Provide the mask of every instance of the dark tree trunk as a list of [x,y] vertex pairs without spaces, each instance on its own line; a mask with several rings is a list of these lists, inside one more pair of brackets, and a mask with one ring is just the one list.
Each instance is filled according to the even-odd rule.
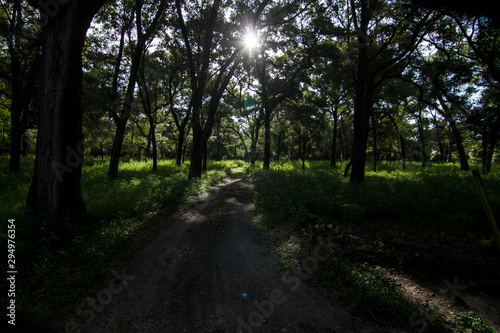
[[441,105],[444,111],[439,111],[445,118],[449,125],[449,144],[450,142],[449,149],[449,162],[451,162],[451,133],[453,136],[457,149],[461,170],[465,171],[469,170],[468,158],[465,152],[462,139],[458,128],[454,119],[450,108],[447,104],[442,97],[438,96]]
[[377,160],[378,158],[377,153],[378,155],[377,148],[377,126],[374,114],[372,112],[371,118],[372,122],[373,134],[373,171],[376,172],[377,172]]
[[119,161],[120,157],[125,136],[125,131],[128,117],[124,118],[126,119],[118,118],[118,121],[115,121],[116,125],[116,129],[111,154],[110,163],[108,171],[108,177],[113,178],[118,178],[118,171]]
[[[11,103],[10,107],[11,115],[11,127],[9,169],[14,172],[20,170],[20,159],[21,153],[25,154],[21,147],[23,134],[25,128],[23,125],[23,113],[27,113],[33,90],[33,83],[27,83],[26,81],[35,81],[31,71],[26,72],[25,68],[30,66],[22,65],[21,61],[23,55],[20,51],[22,47],[20,38],[16,37],[16,33],[21,33],[24,24],[23,21],[21,1],[17,0],[12,2],[13,8],[9,18],[9,32],[7,44],[10,61],[11,91]],[[30,65],[34,68],[38,67],[33,64]],[[24,59],[24,61],[29,61],[29,59]]]
[[340,146],[341,155],[342,160],[347,160],[348,158],[346,149],[346,145],[344,142],[344,137],[342,129],[343,127],[341,122],[341,126],[339,131],[338,129],[338,138]]
[[191,161],[189,173],[189,178],[201,178],[202,170],[203,151],[202,132],[200,121],[201,101],[200,97],[198,105],[193,106],[192,124],[193,134],[193,138],[191,156]]
[[158,154],[157,149],[157,145],[155,129],[155,124],[153,123],[150,124],[151,132],[152,151],[153,165],[153,171],[157,171]]
[[302,170],[305,170],[306,151],[307,146],[307,142],[306,138],[303,137],[302,140],[303,147],[302,148],[302,158],[301,156],[302,162]]
[[181,165],[182,159],[183,149],[185,136],[184,129],[182,129],[178,128],[179,132],[178,140],[177,144],[176,157],[176,165],[180,166]]
[[[357,110],[359,110],[354,116],[354,131],[353,146],[351,158],[351,162],[352,168],[350,176],[350,182],[354,184],[360,184],[364,182],[366,157],[366,153],[368,141],[370,112],[372,113],[371,104],[367,98],[371,96],[362,96],[363,101],[357,101],[356,104],[358,104]],[[371,95],[370,91],[361,93],[363,94]],[[368,86],[364,88],[368,91]]]
[[146,157],[148,159],[152,157],[151,151],[152,139],[152,131],[153,129],[151,125],[150,126],[148,133],[147,140]]
[[263,169],[265,170],[269,170],[270,166],[271,150],[271,133],[270,124],[271,112],[270,108],[265,106],[264,124],[265,128],[265,135],[264,150]]
[[406,168],[406,147],[404,138],[402,134],[398,134],[399,139],[401,148],[402,167],[404,171]]
[[280,160],[281,146],[281,142],[282,132],[279,132],[278,135],[277,141],[277,145],[276,160],[278,161]]
[[59,5],[57,13],[53,18],[48,19],[43,29],[42,68],[42,86],[40,112],[40,121],[38,126],[37,151],[35,162],[33,179],[27,199],[27,205],[34,213],[46,213],[50,216],[57,219],[69,216],[76,216],[87,211],[81,195],[81,179],[84,144],[82,130],[82,54],[86,33],[92,19],[103,4],[103,0],[89,1],[75,0],[63,5]]
[[352,157],[347,164],[344,171],[344,177],[347,177],[349,173],[349,171],[352,165]]
[[491,170],[491,166],[495,148],[496,144],[496,141],[491,133],[483,135],[482,146],[482,171],[484,175],[488,175],[489,174]]
[[11,146],[9,164],[9,169],[12,171],[20,171],[21,142],[22,134],[21,118],[23,109],[21,84],[20,80],[21,66],[18,56],[11,57],[12,86],[11,118]]
[[166,3],[165,1],[161,1],[148,29],[144,33],[142,30],[142,21],[141,10],[144,2],[138,0],[136,3],[135,14],[135,18],[137,22],[138,32],[137,41],[133,53],[124,104],[120,115],[116,114],[113,114],[113,118],[117,126],[116,134],[115,135],[110,165],[108,171],[108,176],[111,178],[118,178],[118,172],[119,160],[121,153],[126,125],[131,112],[131,108],[134,98],[134,92],[137,81],[140,64],[147,42],[156,30],[158,23],[163,16]]
[[251,142],[251,165],[255,165],[255,162],[257,158],[257,153],[256,155],[257,148],[257,144],[259,136],[261,124],[260,122],[257,122],[255,126],[254,133],[252,133]]
[[26,135],[23,135],[22,137],[21,154],[24,157],[26,157],[27,153],[27,140]]
[[338,121],[338,110],[336,105],[335,108],[333,112],[333,133],[332,137],[331,156],[331,167],[336,168],[337,156],[337,141]]
[[350,182],[354,184],[360,184],[364,182],[365,178],[365,171],[366,153],[369,129],[369,122],[372,109],[371,103],[373,92],[373,84],[369,74],[368,64],[367,39],[366,41],[369,19],[369,15],[366,1],[361,1],[361,10],[360,25],[358,35],[358,41],[359,49],[356,82],[356,92],[354,114],[354,134],[351,159],[352,164],[352,168],[350,176]]
[[447,155],[448,157],[447,162],[450,163],[451,163],[452,159],[452,147],[453,143],[452,136],[451,127],[452,126],[448,125],[448,150]]
[[208,156],[208,143],[206,140],[203,144],[203,156],[202,171],[205,172],[206,172],[207,168]]
[[451,117],[449,121],[450,122],[450,126],[454,137],[457,148],[457,152],[458,151],[461,170],[466,171],[470,169],[469,167],[467,155],[466,155],[461,136],[458,128],[455,122]]
[[396,121],[392,115],[388,113],[385,114],[389,117],[391,121],[398,136],[398,140],[400,148],[400,156],[402,160],[402,167],[404,171],[406,167],[406,146],[403,134],[400,131]]
[[441,136],[441,129],[436,115],[432,114],[432,117],[435,129],[436,129],[435,134],[436,140],[438,147],[439,153],[440,155],[439,160],[444,162],[446,159],[445,151],[444,150],[442,141]]
[[422,119],[422,110],[419,110],[418,119],[418,125],[419,139],[421,147],[422,168],[425,168],[426,160],[427,158],[425,150],[424,131]]

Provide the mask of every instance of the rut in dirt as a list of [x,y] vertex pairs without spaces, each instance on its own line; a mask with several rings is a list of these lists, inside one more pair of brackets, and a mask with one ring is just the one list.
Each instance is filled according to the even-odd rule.
[[249,176],[239,173],[232,176],[232,180],[224,184],[204,198],[183,207],[180,212],[164,221],[165,227],[135,254],[126,272],[131,278],[125,289],[92,320],[82,332],[315,332],[391,332],[377,329],[367,321],[361,321],[351,308],[338,300],[329,299],[321,288],[311,285],[307,280],[289,272],[280,272],[276,258],[265,241],[266,237],[264,233],[252,225],[252,199],[253,187]]

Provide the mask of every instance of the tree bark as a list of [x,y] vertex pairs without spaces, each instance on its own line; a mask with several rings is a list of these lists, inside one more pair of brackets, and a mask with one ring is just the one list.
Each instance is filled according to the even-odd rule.
[[93,17],[106,1],[102,0],[74,0],[65,5],[58,5],[57,12],[52,18],[48,19],[43,29],[42,66],[42,86],[40,112],[40,122],[38,127],[37,148],[33,178],[27,200],[27,205],[34,213],[45,213],[53,218],[58,219],[68,216],[76,216],[87,211],[81,195],[81,180],[84,145],[82,130],[82,54],[86,33]]
[[496,140],[494,137],[495,135],[491,133],[487,133],[483,135],[482,144],[482,171],[484,175],[488,175],[489,174],[491,170],[491,166],[495,148],[496,144]]
[[377,153],[378,155],[377,148],[377,126],[374,114],[372,113],[371,117],[373,132],[373,171],[376,172],[377,172]]
[[153,171],[157,171],[158,157],[157,147],[157,143],[155,129],[155,124],[153,123],[150,124],[151,132],[152,149],[153,167]]
[[[444,101],[440,98],[439,98],[441,106],[442,106],[444,111],[444,115],[449,125],[454,138],[458,153],[460,162],[461,170],[466,171],[470,169],[469,167],[467,155],[466,155],[459,129],[458,128],[451,112],[451,111]],[[451,148],[449,154],[451,155]],[[450,143],[451,146],[451,140]]]
[[358,35],[358,41],[359,49],[357,65],[356,88],[356,92],[354,114],[354,134],[351,159],[352,167],[350,177],[350,182],[354,184],[360,184],[364,182],[365,178],[365,172],[366,152],[368,139],[370,115],[372,111],[373,80],[370,77],[368,66],[367,34],[369,19],[369,15],[366,1],[361,0],[361,14]]
[[333,115],[333,133],[332,137],[331,156],[331,166],[332,168],[336,168],[337,156],[337,142],[338,122],[338,107],[337,104],[334,108]]
[[264,150],[263,169],[265,170],[269,170],[270,166],[271,150],[271,133],[270,124],[271,112],[270,108],[265,106],[264,124],[265,128],[265,135]]
[[143,5],[143,1],[137,0],[135,11],[136,11],[135,16],[137,23],[138,36],[132,58],[126,94],[124,104],[120,115],[116,114],[113,114],[113,118],[117,127],[108,171],[108,177],[113,178],[118,178],[118,171],[119,161],[123,144],[125,129],[131,110],[132,103],[134,99],[134,93],[137,80],[140,63],[146,46],[146,43],[151,37],[156,30],[159,21],[163,17],[166,5],[166,1],[161,1],[151,24],[145,32],[142,31],[142,17],[141,12]]
[[418,118],[418,125],[419,139],[421,147],[422,163],[422,168],[425,168],[427,156],[426,155],[425,146],[424,135],[424,131],[422,119],[422,111],[423,110],[419,109]]
[[182,161],[183,148],[184,144],[184,136],[185,138],[184,128],[178,128],[179,133],[178,136],[176,154],[176,165],[180,166]]
[[261,124],[260,120],[259,122],[258,120],[255,125],[254,131],[251,135],[251,146],[250,151],[251,149],[251,165],[255,165],[255,162],[257,158],[257,153],[256,155],[257,147],[257,143],[258,141]]

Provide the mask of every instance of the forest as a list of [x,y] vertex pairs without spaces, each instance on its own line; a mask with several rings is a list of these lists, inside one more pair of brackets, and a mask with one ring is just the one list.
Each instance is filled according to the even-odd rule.
[[[79,332],[66,319],[76,320],[75,306],[109,279],[110,270],[125,266],[128,258],[161,231],[164,219],[186,213],[183,205],[194,205],[193,217],[224,213],[220,190],[238,184],[236,192],[251,189],[252,204],[236,196],[236,200],[253,212],[247,218],[254,227],[267,233],[282,270],[304,265],[304,258],[315,257],[314,281],[329,290],[348,289],[341,297],[376,324],[366,332],[383,332],[382,326],[421,332],[492,332],[499,328],[500,236],[495,218],[500,215],[500,23],[493,6],[479,0],[477,7],[421,0],[224,1],[186,0],[1,0],[0,13],[0,242],[18,262],[18,318],[34,317],[43,321],[66,321],[65,332]],[[212,229],[204,225],[188,240],[197,246],[210,243],[201,252],[215,251],[222,224],[217,221]],[[468,298],[488,296],[473,306],[455,287],[452,299],[439,291],[456,278],[467,281]],[[276,315],[265,316],[260,325],[242,324],[235,313],[221,331],[234,331],[235,322],[250,332]],[[336,248],[326,260],[317,260],[314,248],[325,239]],[[277,322],[266,331],[323,332],[319,327],[279,326]],[[427,290],[426,300],[394,290],[396,284],[407,292],[414,283]],[[137,317],[122,320],[119,332],[137,331]],[[15,247],[9,240],[11,227],[17,231]],[[209,328],[185,325],[193,331],[212,332]],[[214,200],[211,210],[195,200]],[[163,332],[183,331],[173,324]],[[79,276],[64,282],[57,276]],[[99,326],[98,331],[115,332],[109,327]]]

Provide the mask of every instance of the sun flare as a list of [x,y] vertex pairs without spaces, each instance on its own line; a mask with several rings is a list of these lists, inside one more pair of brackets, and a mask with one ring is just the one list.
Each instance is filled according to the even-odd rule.
[[244,42],[247,48],[248,47],[250,49],[256,48],[258,45],[259,41],[257,36],[254,31],[249,31],[245,34],[244,38]]

